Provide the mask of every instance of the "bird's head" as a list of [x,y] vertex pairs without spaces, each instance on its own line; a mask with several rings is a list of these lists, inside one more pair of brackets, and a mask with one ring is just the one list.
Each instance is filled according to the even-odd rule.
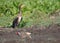
[[19,9],[21,9],[25,7],[25,5],[24,4],[20,4],[19,7]]

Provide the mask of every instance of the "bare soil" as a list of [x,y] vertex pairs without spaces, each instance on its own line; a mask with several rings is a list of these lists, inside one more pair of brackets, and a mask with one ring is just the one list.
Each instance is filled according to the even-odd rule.
[[[28,28],[15,29],[9,28],[0,28],[0,43],[60,43],[60,25],[56,24],[53,24],[47,27],[43,26],[35,26]],[[18,35],[15,33],[19,31],[22,35],[21,31],[22,32],[30,32],[31,33],[30,37],[31,35],[31,38],[27,37],[23,38],[20,37],[23,37]],[[24,37],[26,34],[23,34]]]

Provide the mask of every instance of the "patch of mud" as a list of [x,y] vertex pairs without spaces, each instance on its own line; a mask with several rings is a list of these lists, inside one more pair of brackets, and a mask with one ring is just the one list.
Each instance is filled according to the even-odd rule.
[[[60,43],[60,25],[56,24],[53,24],[48,27],[42,26],[34,26],[30,28],[26,28],[18,29],[8,32],[9,31],[3,32],[5,31],[0,31],[0,43]],[[31,38],[27,37],[23,38],[21,38],[22,36],[16,35],[16,32],[20,32],[22,34],[23,31],[24,35],[23,36],[26,36],[25,32],[30,32],[31,33],[30,37],[31,35]]]

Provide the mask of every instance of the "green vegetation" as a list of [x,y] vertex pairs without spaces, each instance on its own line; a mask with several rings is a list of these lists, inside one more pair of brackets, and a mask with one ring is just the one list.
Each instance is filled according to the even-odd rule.
[[[22,9],[23,19],[21,23],[20,23],[19,27],[23,27],[24,26],[29,27],[35,25],[46,25],[47,26],[52,23],[52,20],[49,19],[49,13],[50,13],[58,9],[60,9],[60,5],[58,4],[60,4],[60,0],[0,0],[0,26],[7,27],[11,26],[13,20],[16,15],[17,17],[18,10],[19,12],[18,5],[20,4],[24,4],[26,6]],[[59,21],[60,22],[59,20],[56,21]]]

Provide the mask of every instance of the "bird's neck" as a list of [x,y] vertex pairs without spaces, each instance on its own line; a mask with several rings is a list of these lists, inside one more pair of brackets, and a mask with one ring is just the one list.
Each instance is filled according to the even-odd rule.
[[21,9],[19,9],[18,16],[19,17],[23,16],[22,15]]
[[19,8],[19,13],[21,13],[21,8]]

